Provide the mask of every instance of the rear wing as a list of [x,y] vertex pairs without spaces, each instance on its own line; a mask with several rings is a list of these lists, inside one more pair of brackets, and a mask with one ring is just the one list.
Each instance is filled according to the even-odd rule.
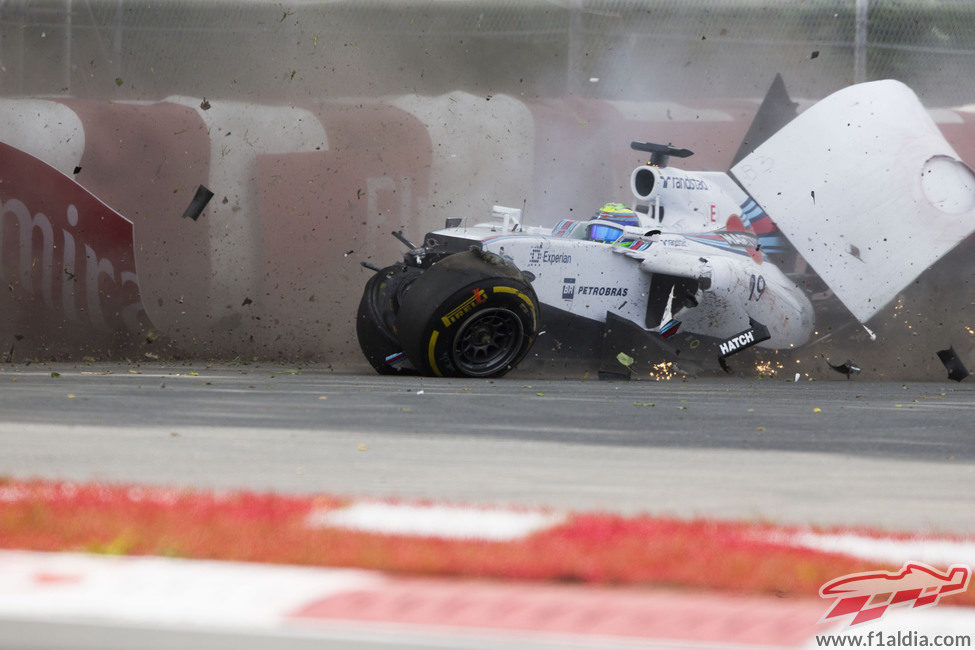
[[769,215],[805,259],[860,322],[866,322],[931,265],[975,231],[975,175],[950,146],[913,92],[901,82],[886,80],[855,85],[836,92],[808,109],[732,167],[731,174]]

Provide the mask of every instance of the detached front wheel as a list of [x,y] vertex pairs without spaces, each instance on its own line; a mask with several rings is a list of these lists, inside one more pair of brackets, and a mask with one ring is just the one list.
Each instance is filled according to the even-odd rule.
[[385,268],[374,274],[367,283],[364,289],[357,313],[356,324],[357,337],[361,350],[372,367],[380,374],[386,375],[401,374],[416,374],[415,370],[398,360],[402,356],[403,348],[398,339],[395,324],[395,316],[399,306],[399,297],[410,282],[420,275],[420,270],[399,263]]
[[491,253],[470,251],[452,255],[431,266],[404,291],[396,320],[399,340],[411,362],[422,374],[461,377],[498,377],[514,367],[526,356],[538,332],[538,303],[534,291],[514,265]]

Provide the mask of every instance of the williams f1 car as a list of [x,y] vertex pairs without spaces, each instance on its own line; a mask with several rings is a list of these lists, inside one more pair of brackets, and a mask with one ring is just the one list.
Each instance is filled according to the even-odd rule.
[[552,228],[522,226],[521,210],[497,207],[492,222],[467,225],[460,219],[449,219],[445,228],[427,234],[420,246],[395,233],[409,248],[402,261],[379,269],[367,282],[357,313],[357,333],[362,352],[379,374],[410,373],[439,376],[490,377],[502,375],[524,359],[547,319],[582,319],[639,339],[662,356],[703,352],[726,368],[725,358],[751,346],[779,349],[799,347],[809,340],[814,326],[813,292],[836,297],[846,315],[864,324],[930,265],[975,231],[975,176],[945,140],[912,91],[896,80],[853,85],[784,120],[764,102],[749,135],[771,120],[778,131],[740,156],[729,172],[690,172],[669,166],[670,157],[688,157],[693,152],[655,143],[632,142],[633,150],[650,154],[647,163],[636,167],[631,176],[632,204],[605,203],[590,220],[561,220]]

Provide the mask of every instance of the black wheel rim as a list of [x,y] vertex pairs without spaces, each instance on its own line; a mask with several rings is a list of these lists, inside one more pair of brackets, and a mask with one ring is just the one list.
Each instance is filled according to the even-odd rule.
[[516,358],[522,346],[525,337],[522,321],[513,311],[501,308],[490,308],[475,313],[463,323],[455,336],[453,350],[454,363],[462,374],[469,376],[488,376],[506,369]]

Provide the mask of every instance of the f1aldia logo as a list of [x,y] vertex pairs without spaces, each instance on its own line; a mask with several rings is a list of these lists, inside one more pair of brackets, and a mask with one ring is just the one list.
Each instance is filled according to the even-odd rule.
[[963,592],[967,589],[971,576],[971,567],[959,564],[953,565],[944,573],[928,565],[918,562],[906,562],[898,572],[874,571],[846,575],[827,582],[820,589],[820,597],[836,599],[824,615],[821,622],[838,620],[851,615],[850,626],[880,619],[889,608],[899,606],[917,608],[933,606],[944,596]]

